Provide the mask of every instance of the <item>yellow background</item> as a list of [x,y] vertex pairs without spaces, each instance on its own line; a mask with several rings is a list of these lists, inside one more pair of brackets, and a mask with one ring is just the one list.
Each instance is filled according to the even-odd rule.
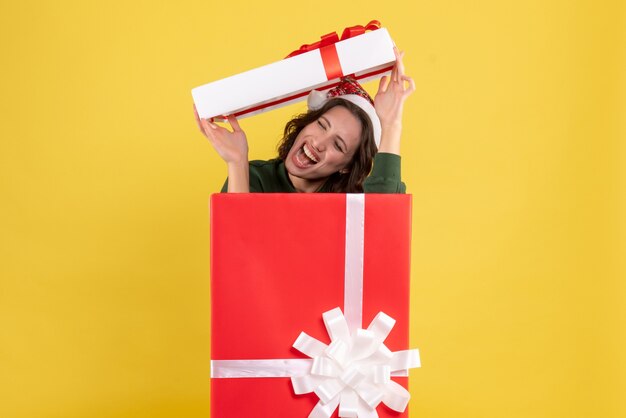
[[[279,59],[301,44],[315,41],[322,34],[376,18],[383,22],[406,55],[407,72],[416,79],[417,91],[406,104],[402,173],[413,198],[411,346],[421,348],[423,368],[411,372],[411,414],[415,417],[625,417],[626,231],[626,18],[624,2],[591,0],[338,2],[250,1],[25,2],[3,0],[0,6],[0,200],[0,418],[103,417],[205,417],[209,415],[209,252],[208,197],[224,182],[225,166],[194,125],[190,88]],[[304,107],[297,105],[241,121],[250,141],[251,158],[271,158],[285,121]]]

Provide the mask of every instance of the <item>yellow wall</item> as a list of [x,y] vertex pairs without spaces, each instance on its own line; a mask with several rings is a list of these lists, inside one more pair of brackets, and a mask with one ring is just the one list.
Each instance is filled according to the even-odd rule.
[[[190,88],[276,60],[324,33],[377,18],[384,23],[406,55],[407,72],[416,79],[417,91],[407,104],[403,154],[403,176],[414,198],[411,343],[421,349],[424,367],[411,373],[414,417],[624,417],[625,366],[626,191],[626,16],[623,2],[589,0],[332,2],[265,1],[251,2],[178,1],[48,2],[3,1],[0,5],[0,375],[0,417],[208,417],[209,265],[208,196],[224,182],[225,166],[197,130],[192,115]],[[271,158],[284,121],[303,107],[297,105],[243,121],[253,158]]]

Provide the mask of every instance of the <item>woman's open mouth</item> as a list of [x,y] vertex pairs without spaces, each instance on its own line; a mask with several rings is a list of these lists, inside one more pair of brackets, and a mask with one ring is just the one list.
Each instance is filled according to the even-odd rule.
[[314,165],[319,162],[319,158],[315,152],[305,143],[304,143],[302,147],[294,154],[293,161],[295,165],[299,168],[306,168]]

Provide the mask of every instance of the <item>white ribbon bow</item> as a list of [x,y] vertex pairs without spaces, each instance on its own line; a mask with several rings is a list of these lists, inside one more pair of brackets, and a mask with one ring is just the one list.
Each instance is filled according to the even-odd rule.
[[323,313],[323,319],[332,343],[328,345],[302,332],[292,346],[314,360],[309,373],[304,375],[291,377],[294,393],[299,394],[314,392],[320,400],[311,412],[308,418],[329,418],[339,406],[339,417],[357,417],[361,418],[378,417],[376,408],[381,401],[390,408],[399,412],[404,411],[410,398],[409,392],[403,387],[389,378],[393,372],[405,371],[410,368],[420,367],[419,351],[415,349],[392,352],[383,344],[396,321],[381,311],[372,321],[367,329],[358,329],[351,335],[345,318],[339,307]]

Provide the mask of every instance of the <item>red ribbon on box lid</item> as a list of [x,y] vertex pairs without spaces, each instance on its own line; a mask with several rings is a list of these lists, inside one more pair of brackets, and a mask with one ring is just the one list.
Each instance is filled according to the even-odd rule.
[[340,39],[336,32],[332,32],[321,36],[321,40],[312,44],[304,44],[298,49],[290,53],[286,58],[289,58],[307,52],[319,49],[322,59],[327,78],[329,80],[342,77],[344,75],[341,68],[335,44],[340,41],[348,39],[352,37],[364,34],[368,30],[373,31],[381,28],[381,24],[378,20],[373,20],[364,26],[358,25],[345,28]]

